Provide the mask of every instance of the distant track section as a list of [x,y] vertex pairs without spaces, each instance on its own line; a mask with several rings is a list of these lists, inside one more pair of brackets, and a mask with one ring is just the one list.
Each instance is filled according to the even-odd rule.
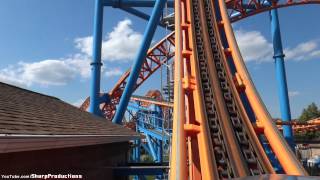
[[[135,90],[142,84],[155,72],[165,63],[171,59],[174,55],[174,32],[172,32],[148,50],[146,58],[142,66],[138,79],[136,83]],[[130,74],[130,68],[125,73],[118,81],[111,91],[109,91],[108,95],[110,102],[106,103],[103,102],[100,106],[102,112],[106,119],[112,120],[116,109],[116,106],[119,102],[122,94],[127,82],[127,80]],[[87,110],[89,106],[90,102],[90,97],[87,98],[80,107],[81,110]],[[105,93],[101,93],[101,97],[102,95]]]
[[272,9],[281,8],[300,5],[316,4],[320,4],[320,0],[276,0],[272,1],[266,0],[227,0],[225,1],[227,9],[228,15],[228,16],[231,22],[234,22],[254,15],[271,10]]

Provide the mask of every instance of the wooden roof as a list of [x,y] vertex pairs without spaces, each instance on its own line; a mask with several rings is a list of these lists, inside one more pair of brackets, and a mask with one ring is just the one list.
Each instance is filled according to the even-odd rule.
[[[70,141],[68,147],[73,146],[128,141],[128,140],[137,138],[140,136],[133,131],[99,117],[83,111],[57,98],[34,92],[0,82],[0,152],[3,152],[3,144],[6,139],[11,141],[19,139],[19,143],[22,139],[24,143],[29,140],[30,140],[38,142],[50,140],[55,142],[55,147],[65,147],[63,146],[56,146],[58,140],[58,144],[65,144],[64,140]],[[78,142],[75,144],[70,142]],[[41,141],[38,141],[40,137]]]

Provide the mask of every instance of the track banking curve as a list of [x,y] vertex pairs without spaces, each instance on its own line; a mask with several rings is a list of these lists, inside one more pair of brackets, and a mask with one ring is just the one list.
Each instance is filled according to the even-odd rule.
[[267,0],[244,0],[246,1],[240,0],[226,0],[226,6],[228,13],[229,18],[231,22],[234,22],[254,15],[274,9],[279,8],[302,5],[315,4],[320,4],[320,0],[275,0],[271,1]]
[[[275,173],[268,158],[259,141],[259,136],[264,136],[275,153],[286,174],[293,175],[308,175],[305,171],[277,129],[260,98],[251,80],[242,58],[233,33],[227,12],[225,1],[221,0],[212,1],[206,0],[181,0],[181,4],[176,2],[175,10],[176,16],[176,49],[175,70],[174,116],[172,154],[171,162],[170,179],[183,179],[187,177],[191,179],[212,179],[241,177],[271,173]],[[247,97],[256,117],[257,125],[264,130],[257,135],[240,98],[240,92]],[[192,112],[203,113],[198,121],[192,122],[192,118],[198,118]],[[196,135],[189,133],[189,126],[197,127]],[[196,110],[195,105],[198,100],[202,104]],[[230,64],[235,65],[235,72],[231,72]],[[205,157],[210,157],[212,162],[208,162]],[[241,83],[245,88],[237,88]],[[195,61],[197,68],[191,66]],[[189,87],[192,80],[194,88]],[[204,139],[202,134],[210,138]],[[183,111],[184,105],[188,111]],[[234,77],[237,77],[238,81],[234,81]],[[197,152],[205,152],[198,155]]]

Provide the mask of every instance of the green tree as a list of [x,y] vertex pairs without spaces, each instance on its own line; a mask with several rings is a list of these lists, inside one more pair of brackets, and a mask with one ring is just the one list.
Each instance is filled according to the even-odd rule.
[[[305,108],[303,109],[302,113],[298,119],[302,122],[305,122],[312,119],[320,117],[320,111],[316,104],[313,102]],[[310,132],[308,132],[295,134],[295,139],[306,140],[310,140],[315,138],[320,137],[320,132],[312,131]]]
[[309,105],[308,106],[308,107],[303,109],[302,113],[299,118],[299,121],[305,122],[312,119],[319,117],[320,117],[320,112],[316,104],[314,102]]

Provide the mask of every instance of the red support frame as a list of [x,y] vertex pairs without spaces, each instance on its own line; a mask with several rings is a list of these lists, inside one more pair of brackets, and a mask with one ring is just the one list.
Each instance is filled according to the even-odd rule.
[[[251,0],[247,1],[241,0],[226,0],[226,4],[228,11],[228,15],[231,23],[253,15],[273,9],[297,5],[312,4],[320,4],[320,0],[291,0],[283,1],[281,0],[276,2],[274,1],[272,5],[265,5],[266,0]],[[149,50],[147,54],[146,60],[142,66],[136,85],[135,90],[148,78],[156,71],[166,62],[171,59],[174,55],[174,45],[175,43],[174,32],[172,32]],[[114,88],[108,93],[110,98],[111,103],[104,103],[100,105],[100,109],[102,109],[102,112],[105,117],[110,120],[112,119],[116,109],[116,105],[118,104],[123,91],[130,73],[130,69],[129,68],[119,80],[116,84]],[[89,96],[81,106],[80,109],[84,110],[88,109],[90,102]],[[101,93],[101,97],[102,95],[105,93]]]
[[253,15],[273,9],[286,7],[291,6],[299,5],[312,4],[320,4],[320,0],[286,0],[272,1],[271,5],[265,4],[269,1],[263,0],[250,0],[246,1],[242,0],[226,0],[226,4],[228,11],[228,15],[230,19],[231,23]]
[[[172,32],[151,48],[148,51],[147,56],[142,66],[135,88],[135,90],[142,84],[156,71],[165,63],[171,59],[174,55],[174,32]],[[116,106],[119,102],[122,94],[127,82],[127,80],[130,74],[130,69],[125,72],[125,73],[119,80],[114,87],[108,94],[110,98],[110,103],[101,103],[100,107],[104,116],[105,117],[110,120],[113,118],[116,108]],[[89,106],[90,102],[90,98],[88,97],[81,106],[80,109],[87,110]],[[101,92],[101,97],[103,94]]]

